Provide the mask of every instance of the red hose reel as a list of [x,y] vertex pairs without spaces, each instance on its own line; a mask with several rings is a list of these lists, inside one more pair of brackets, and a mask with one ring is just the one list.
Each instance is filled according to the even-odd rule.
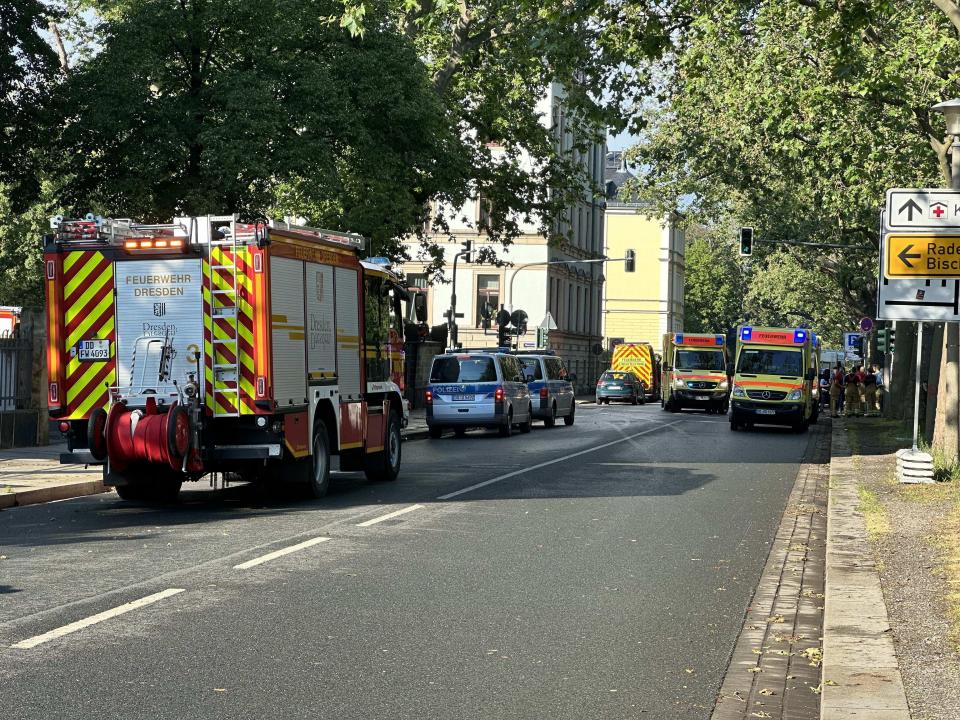
[[121,471],[131,465],[144,464],[164,464],[176,471],[182,470],[184,458],[189,451],[190,439],[190,423],[188,411],[175,401],[165,413],[158,412],[156,398],[149,397],[143,410],[132,410],[122,403],[117,403],[112,406],[106,418],[104,437],[106,448],[95,448],[91,443],[91,451],[95,456],[104,449],[112,468]]

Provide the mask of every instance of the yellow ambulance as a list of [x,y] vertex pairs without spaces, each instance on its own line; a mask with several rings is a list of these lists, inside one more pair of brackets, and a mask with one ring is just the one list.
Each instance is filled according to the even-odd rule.
[[661,406],[671,412],[694,407],[704,408],[708,414],[727,413],[729,394],[725,335],[719,334],[668,333],[663,336],[662,375],[661,379],[662,397]]
[[741,326],[738,330],[736,359],[731,398],[730,429],[750,428],[755,424],[770,424],[791,426],[797,432],[805,432],[814,420],[814,401],[813,388],[817,382],[813,332],[804,328],[776,328]]

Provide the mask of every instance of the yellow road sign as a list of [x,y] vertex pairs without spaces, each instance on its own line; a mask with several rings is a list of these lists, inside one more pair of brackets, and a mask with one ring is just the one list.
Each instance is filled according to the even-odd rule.
[[960,278],[960,234],[891,233],[886,235],[884,266],[887,278],[924,278],[943,277]]

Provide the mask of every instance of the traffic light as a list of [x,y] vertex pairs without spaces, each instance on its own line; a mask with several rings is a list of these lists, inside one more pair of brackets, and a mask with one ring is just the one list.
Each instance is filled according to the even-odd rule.
[[548,329],[545,327],[537,327],[537,349],[544,349],[547,347],[548,337]]
[[625,272],[631,273],[635,272],[635,250],[627,250],[625,253]]
[[889,351],[890,341],[890,330],[885,328],[877,331],[877,351],[884,354]]
[[462,243],[463,251],[462,249],[461,255],[466,263],[472,263],[472,240],[468,239]]
[[888,353],[895,353],[895,329],[891,328],[888,331]]
[[508,332],[508,327],[510,323],[510,313],[503,308],[497,313],[496,320],[498,327],[498,347],[506,347],[509,345]]
[[752,227],[744,227],[740,229],[740,256],[751,256],[753,251],[754,231]]

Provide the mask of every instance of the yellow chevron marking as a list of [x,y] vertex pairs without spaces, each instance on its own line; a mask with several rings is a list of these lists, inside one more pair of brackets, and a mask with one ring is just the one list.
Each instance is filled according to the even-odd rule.
[[108,294],[93,308],[88,311],[88,315],[67,339],[65,347],[69,348],[76,344],[90,329],[95,323],[101,321],[104,314],[113,303],[113,298],[112,294]]
[[[92,393],[82,405],[76,411],[79,415],[85,417],[96,407],[106,407],[109,401],[109,396],[105,387],[102,394]],[[106,385],[111,386],[115,385],[116,381],[116,373],[112,369],[105,381]]]
[[96,266],[101,260],[103,256],[99,253],[92,253],[90,257],[81,269],[70,280],[64,287],[63,297],[67,298],[88,278]]
[[86,312],[88,304],[97,293],[108,283],[112,283],[112,272],[106,272],[99,277],[80,297],[76,299],[70,307],[65,311],[64,318],[65,324],[69,324],[77,315]]
[[68,405],[82,393],[87,389],[87,387],[98,372],[104,368],[102,363],[95,362],[89,363],[89,367],[78,378],[71,378],[67,388],[66,399]]
[[63,271],[66,272],[78,261],[84,256],[85,252],[81,251],[66,253],[63,264]]

